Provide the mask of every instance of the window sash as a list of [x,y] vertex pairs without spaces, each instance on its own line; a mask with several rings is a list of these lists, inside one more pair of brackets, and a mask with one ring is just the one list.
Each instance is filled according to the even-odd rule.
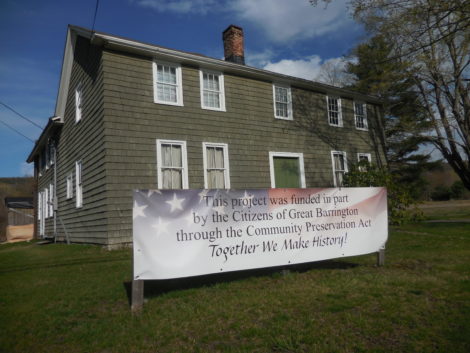
[[228,145],[224,144],[203,143],[204,157],[204,166],[205,188],[214,189],[229,189],[230,187]]
[[291,91],[290,87],[281,86],[277,85],[273,85],[274,106],[275,112],[275,117],[281,119],[292,120],[292,106]]
[[186,143],[185,141],[163,140],[157,140],[157,184],[159,189],[188,189]]
[[75,92],[75,122],[79,122],[81,120],[82,116],[82,111],[83,97],[82,88],[80,84],[79,84],[76,89]]
[[346,156],[346,152],[336,151],[332,151],[332,162],[334,178],[334,186],[337,187],[341,187],[343,183],[344,175],[344,174],[348,172],[347,161]]
[[177,64],[157,62],[154,61],[153,65],[154,83],[154,101],[158,103],[176,105],[182,105],[181,67]]
[[82,162],[77,160],[76,165],[76,171],[75,175],[76,183],[76,207],[79,208],[83,206],[83,196],[82,175]]
[[367,130],[368,129],[367,120],[367,115],[366,104],[362,103],[355,102],[354,106],[355,120],[355,124],[357,129]]
[[200,79],[201,107],[204,109],[209,109],[214,110],[225,111],[224,84],[224,78],[222,73],[200,70]]
[[342,125],[341,105],[341,101],[340,98],[332,97],[327,96],[327,102],[328,120],[330,125],[335,126],[341,127]]
[[71,174],[69,174],[66,179],[66,197],[67,199],[71,199],[73,196],[73,175]]

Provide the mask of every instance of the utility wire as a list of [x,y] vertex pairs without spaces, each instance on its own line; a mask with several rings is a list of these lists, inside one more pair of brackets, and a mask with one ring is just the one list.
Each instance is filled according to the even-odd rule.
[[6,104],[0,101],[0,104],[4,106],[4,107],[8,109],[20,117],[24,119],[37,127],[42,130],[43,128],[39,125],[37,124],[33,121],[27,118],[12,108]]
[[0,123],[4,124],[6,126],[20,135],[24,137],[34,143],[36,142],[19,131],[8,124],[2,120],[0,118]]
[[99,5],[99,0],[96,0],[95,10],[94,15],[92,27],[92,33],[94,32],[95,24],[96,19]]

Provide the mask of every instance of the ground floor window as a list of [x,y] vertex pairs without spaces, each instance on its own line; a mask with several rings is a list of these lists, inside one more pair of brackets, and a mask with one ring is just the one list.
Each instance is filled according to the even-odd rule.
[[357,154],[358,158],[359,166],[358,165],[358,170],[362,172],[367,171],[367,167],[371,162],[371,154],[369,153],[359,153]]
[[228,145],[220,143],[208,143],[204,142],[203,147],[204,180],[204,187],[207,189],[229,189],[230,187],[229,160],[228,155]]
[[157,140],[157,181],[159,189],[188,189],[187,159],[186,146],[186,141],[164,140]]
[[348,171],[347,167],[346,152],[340,151],[333,151],[331,152],[332,158],[333,172],[334,180],[334,186],[336,187],[340,187],[343,185],[343,181],[345,173]]
[[271,186],[273,188],[305,188],[304,162],[302,153],[278,152],[269,152],[270,164]]
[[76,207],[79,208],[83,206],[83,196],[82,175],[82,161],[77,161],[75,164],[75,171],[76,191]]

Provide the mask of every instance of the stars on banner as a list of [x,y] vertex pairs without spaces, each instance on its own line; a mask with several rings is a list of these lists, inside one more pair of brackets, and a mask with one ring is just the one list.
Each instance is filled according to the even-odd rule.
[[148,206],[144,204],[144,205],[139,206],[135,200],[133,210],[133,219],[135,219],[140,216],[141,217],[145,217],[144,211],[147,207]]
[[165,201],[171,206],[171,208],[170,212],[172,212],[176,210],[183,210],[182,203],[185,199],[184,198],[180,199],[177,198],[177,197],[175,192],[172,200]]

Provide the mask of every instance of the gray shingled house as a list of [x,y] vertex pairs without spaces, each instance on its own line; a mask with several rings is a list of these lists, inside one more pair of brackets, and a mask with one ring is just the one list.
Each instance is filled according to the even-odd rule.
[[67,235],[72,242],[103,244],[111,248],[132,242],[132,190],[156,188],[226,188],[325,187],[338,186],[349,166],[359,160],[367,160],[380,165],[385,164],[381,124],[381,101],[377,98],[315,82],[258,69],[244,64],[243,30],[231,25],[223,33],[225,60],[220,60],[193,53],[175,50],[69,25],[55,111],[26,161],[34,163],[37,182],[37,198],[36,233],[38,237],[54,237],[60,241]]

